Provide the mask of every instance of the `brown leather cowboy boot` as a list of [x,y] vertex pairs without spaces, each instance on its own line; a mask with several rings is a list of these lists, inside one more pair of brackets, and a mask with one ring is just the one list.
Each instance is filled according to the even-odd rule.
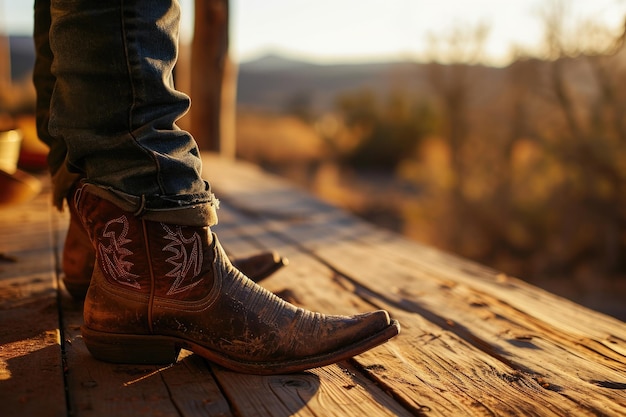
[[378,311],[351,316],[330,316],[305,310],[291,305],[253,282],[232,266],[215,236],[208,227],[183,226],[146,220],[123,210],[113,203],[115,197],[99,187],[87,184],[77,190],[75,197],[77,211],[88,232],[96,252],[96,260],[91,283],[85,300],[82,333],[85,344],[95,358],[116,363],[146,363],[161,364],[174,362],[181,348],[188,349],[209,360],[235,371],[260,374],[287,373],[327,365],[363,352],[384,342],[398,333],[400,324],[390,320],[386,311]]
[[[62,262],[64,274],[63,279],[64,285],[73,298],[80,300],[85,298],[90,282],[95,260],[95,251],[85,229],[79,219],[72,201],[68,201],[70,213],[70,221],[62,256]],[[287,260],[274,251],[267,251],[243,258],[231,258],[232,264],[253,281],[259,282],[271,275],[287,264]]]

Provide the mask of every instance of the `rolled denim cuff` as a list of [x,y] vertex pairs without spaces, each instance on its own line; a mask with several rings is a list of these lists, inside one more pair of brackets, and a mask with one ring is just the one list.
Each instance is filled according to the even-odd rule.
[[86,190],[114,204],[124,211],[130,212],[137,217],[150,221],[155,221],[170,224],[199,227],[213,226],[218,223],[217,210],[219,206],[219,200],[208,190],[206,194],[198,195],[154,196],[134,196],[112,188],[90,183],[84,185]]

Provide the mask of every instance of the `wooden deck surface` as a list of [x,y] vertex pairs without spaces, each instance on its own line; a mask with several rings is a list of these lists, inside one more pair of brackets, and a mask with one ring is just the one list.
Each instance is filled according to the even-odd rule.
[[104,364],[90,357],[81,339],[82,305],[71,299],[60,283],[59,258],[67,225],[67,216],[50,209],[49,186],[33,202],[0,210],[0,416],[96,416],[100,417],[151,416],[571,416],[626,416],[626,325],[620,321],[582,307],[486,267],[428,248],[367,224],[250,165],[205,156],[205,172],[221,202],[220,224],[214,228],[229,254],[246,255],[263,248],[275,248],[290,259],[290,265],[262,283],[290,302],[321,312],[349,314],[383,307],[402,323],[402,334],[386,344],[343,363],[292,375],[258,376],[237,374],[208,363],[193,354],[181,355],[177,363],[166,367]]

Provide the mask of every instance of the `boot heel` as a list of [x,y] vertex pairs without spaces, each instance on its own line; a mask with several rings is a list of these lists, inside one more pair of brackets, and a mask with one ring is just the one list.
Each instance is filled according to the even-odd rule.
[[132,335],[109,333],[96,331],[83,326],[81,330],[84,342],[91,355],[97,359],[105,362],[131,364],[170,364],[176,362],[180,349],[174,339],[165,336],[151,335]]

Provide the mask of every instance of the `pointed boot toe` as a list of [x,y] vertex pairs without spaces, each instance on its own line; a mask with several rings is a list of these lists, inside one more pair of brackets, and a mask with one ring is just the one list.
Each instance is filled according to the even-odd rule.
[[400,330],[399,322],[390,320],[387,311],[376,311],[350,316],[327,315],[296,307],[250,281],[232,266],[225,255],[216,236],[213,236],[216,285],[222,289],[215,299],[215,311],[219,311],[218,317],[214,316],[204,326],[218,333],[210,337],[200,337],[185,347],[212,361],[237,372],[260,374],[289,373],[327,365],[346,359],[370,349],[397,335]]
[[329,365],[355,356],[382,344],[400,333],[400,323],[396,320],[391,320],[387,312],[381,310],[354,316],[326,316],[327,324],[326,330],[310,339],[302,336],[300,346],[307,345],[306,354],[300,357],[293,357],[282,360],[256,364],[240,370],[242,372],[260,374],[268,374],[298,372],[304,370]]

